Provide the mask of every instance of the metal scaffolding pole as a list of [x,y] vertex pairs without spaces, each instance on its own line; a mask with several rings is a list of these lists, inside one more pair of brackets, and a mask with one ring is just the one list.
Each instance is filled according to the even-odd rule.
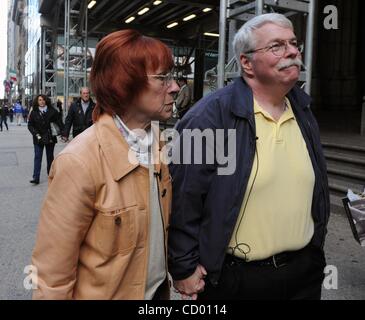
[[84,71],[84,86],[87,87],[87,62],[88,44],[88,8],[86,5],[85,20],[85,39],[84,43],[85,51]]
[[219,42],[217,74],[217,82],[218,88],[223,88],[224,86],[225,70],[225,66],[226,44],[226,28],[227,18],[226,20],[227,14],[227,0],[221,0],[220,3],[220,7],[219,30]]
[[229,31],[228,42],[229,40],[228,47],[228,61],[229,61],[236,56],[235,55],[232,43],[233,43],[234,37],[237,31],[237,21],[235,20],[230,20],[229,23]]
[[305,56],[306,70],[305,91],[309,96],[311,92],[312,73],[313,61],[313,37],[314,35],[315,21],[316,1],[312,0],[310,0],[309,5],[309,12],[307,20],[307,28]]
[[42,94],[46,94],[46,87],[45,89],[46,83],[46,74],[45,69],[46,51],[45,46],[46,48],[45,42],[46,44],[46,34],[44,29],[46,28],[42,27],[41,28],[41,70],[41,87],[40,89]]
[[255,11],[255,15],[259,15],[263,14],[264,4],[264,0],[256,0]]
[[67,114],[69,94],[69,57],[70,35],[70,0],[65,0],[65,11],[64,44],[64,116]]

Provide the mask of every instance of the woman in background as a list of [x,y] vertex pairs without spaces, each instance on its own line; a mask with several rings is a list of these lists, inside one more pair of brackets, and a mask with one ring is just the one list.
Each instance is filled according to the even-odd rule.
[[62,119],[57,110],[52,107],[49,98],[41,93],[33,100],[33,107],[29,117],[28,128],[33,137],[34,151],[34,164],[33,179],[29,182],[37,185],[40,181],[40,176],[43,152],[46,148],[47,164],[47,174],[49,174],[54,157],[54,148],[58,138],[52,133],[51,127],[51,123],[55,123],[62,131],[63,126]]

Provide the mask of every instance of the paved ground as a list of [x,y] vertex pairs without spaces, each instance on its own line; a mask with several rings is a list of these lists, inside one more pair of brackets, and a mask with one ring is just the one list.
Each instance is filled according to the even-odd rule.
[[[20,128],[11,124],[9,132],[0,132],[0,224],[0,299],[30,299],[30,292],[24,289],[23,282],[25,275],[23,271],[25,266],[30,263],[30,257],[34,242],[41,202],[47,187],[46,167],[45,158],[42,167],[41,185],[34,186],[29,183],[32,175],[33,165],[33,147],[31,137],[24,124]],[[346,217],[339,215],[333,215],[330,221],[328,238],[326,248],[328,264],[336,266],[338,271],[338,290],[323,290],[323,299],[365,299],[365,248],[361,248],[353,239]],[[64,143],[59,143],[56,148],[56,154],[64,147]]]

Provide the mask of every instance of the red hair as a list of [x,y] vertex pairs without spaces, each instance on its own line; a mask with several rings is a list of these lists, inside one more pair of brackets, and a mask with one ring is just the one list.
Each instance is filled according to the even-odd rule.
[[148,86],[148,81],[147,72],[156,72],[160,67],[164,71],[170,71],[174,64],[171,50],[163,43],[159,40],[150,37],[144,36],[137,31],[128,29],[111,33],[102,39],[98,44],[96,48],[96,52],[91,71],[90,80],[92,89],[97,101],[93,114],[93,120],[96,121],[101,113],[105,112],[109,114],[119,114],[123,113],[123,109],[130,104],[135,102],[138,97]]

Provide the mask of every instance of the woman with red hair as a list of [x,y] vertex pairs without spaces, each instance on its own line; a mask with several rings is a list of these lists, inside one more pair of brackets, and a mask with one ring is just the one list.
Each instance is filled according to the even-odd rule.
[[33,280],[37,288],[33,293],[33,299],[169,299],[166,257],[167,231],[169,220],[171,196],[171,182],[167,166],[151,159],[159,159],[160,148],[155,148],[157,135],[151,128],[151,121],[165,121],[171,117],[175,96],[179,89],[172,77],[173,58],[170,49],[157,39],[144,36],[133,30],[123,30],[111,34],[102,39],[97,47],[90,78],[97,103],[93,114],[94,124],[71,142],[55,159],[50,174],[48,191],[42,207],[36,243],[32,257],[34,267]]

